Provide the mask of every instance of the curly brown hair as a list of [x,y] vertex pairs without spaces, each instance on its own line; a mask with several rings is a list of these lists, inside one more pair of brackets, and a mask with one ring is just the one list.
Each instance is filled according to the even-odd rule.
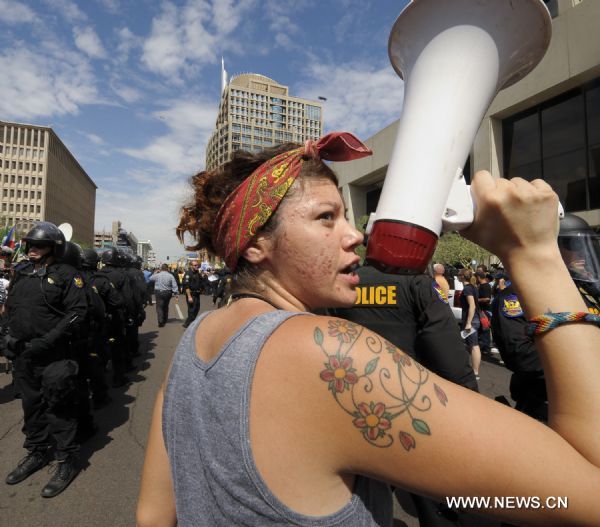
[[[230,161],[212,171],[200,171],[189,180],[193,190],[193,197],[187,204],[182,207],[179,224],[175,230],[179,239],[184,244],[184,233],[189,233],[194,240],[194,244],[186,246],[186,250],[192,250],[206,249],[212,254],[217,254],[212,242],[212,234],[218,211],[225,200],[235,189],[263,163],[280,154],[302,146],[295,143],[287,143],[273,147],[267,148],[257,153],[239,150],[234,153]],[[303,181],[310,178],[331,180],[338,187],[338,180],[334,172],[321,160],[306,156],[298,179],[299,185],[293,185],[287,193],[286,198],[292,195],[303,187]],[[278,225],[277,211],[261,229],[260,233],[266,233],[273,232]]]

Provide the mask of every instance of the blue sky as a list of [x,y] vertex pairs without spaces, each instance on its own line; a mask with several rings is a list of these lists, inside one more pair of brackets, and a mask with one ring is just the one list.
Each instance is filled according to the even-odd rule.
[[0,0],[0,72],[17,72],[0,76],[0,119],[52,126],[98,186],[95,230],[109,229],[112,221],[118,219],[141,240],[150,239],[160,260],[176,257],[184,252],[174,235],[179,209],[190,191],[187,179],[203,167],[207,141],[214,126],[219,102],[221,57],[230,76],[245,72],[261,73],[289,86],[291,95],[309,98],[327,97],[324,108],[325,131],[346,129],[365,139],[400,116],[404,86],[392,69],[387,58],[387,36],[397,16],[407,1],[395,0]]

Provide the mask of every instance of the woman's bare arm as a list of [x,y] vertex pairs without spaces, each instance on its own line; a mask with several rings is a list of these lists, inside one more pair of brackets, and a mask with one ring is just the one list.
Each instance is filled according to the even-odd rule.
[[[350,322],[326,318],[298,317],[287,322],[284,340],[277,342],[279,331],[260,357],[270,368],[262,371],[268,385],[278,395],[269,397],[271,413],[282,416],[292,405],[305,426],[296,425],[282,444],[293,444],[300,428],[306,444],[323,444],[311,453],[327,452],[316,466],[335,467],[339,474],[366,474],[436,498],[481,496],[503,500],[537,497],[544,506],[548,497],[568,499],[568,508],[537,508],[492,501],[486,513],[515,522],[544,525],[600,525],[600,440],[600,392],[598,380],[600,376],[600,328],[587,324],[564,325],[537,339],[549,386],[551,428],[505,406],[435,376],[374,333]],[[501,256],[518,288],[528,317],[548,311],[584,311],[584,305],[556,249],[556,196],[545,184],[491,179],[489,175],[477,176],[472,189],[478,204],[476,224],[468,234],[473,240]],[[297,365],[293,379],[287,375],[291,363]],[[281,397],[282,393],[299,393],[298,397]]]
[[136,515],[137,527],[171,527],[177,525],[175,506],[175,501],[169,463],[162,432],[162,420],[163,388],[161,387],[155,403],[142,475],[141,486]]

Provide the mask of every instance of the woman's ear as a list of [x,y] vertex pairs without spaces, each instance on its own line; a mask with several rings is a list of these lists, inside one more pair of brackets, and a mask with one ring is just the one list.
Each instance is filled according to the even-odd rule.
[[270,255],[272,244],[270,238],[260,236],[251,242],[251,243],[243,252],[241,256],[247,261],[252,264],[260,264]]

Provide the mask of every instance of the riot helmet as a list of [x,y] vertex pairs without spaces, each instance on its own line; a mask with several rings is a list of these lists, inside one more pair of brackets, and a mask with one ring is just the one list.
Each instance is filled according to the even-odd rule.
[[101,262],[105,265],[117,267],[121,265],[121,261],[120,259],[118,250],[114,247],[110,247],[102,253],[100,258]]
[[137,255],[136,254],[135,259],[134,267],[141,270],[143,265],[143,259],[141,256]]
[[26,235],[22,240],[25,253],[27,254],[32,244],[33,245],[46,245],[52,247],[52,253],[57,260],[62,257],[64,253],[66,240],[63,234],[58,228],[57,226],[50,222],[38,222]]
[[122,249],[118,248],[120,249],[117,249],[118,255],[119,266],[125,268],[131,267],[130,266],[130,257],[128,253]]
[[82,268],[87,269],[96,270],[98,266],[99,258],[98,253],[93,249],[84,249],[82,257]]
[[77,269],[81,269],[82,265],[83,257],[83,252],[81,247],[77,244],[73,242],[67,241],[65,244],[65,250],[59,262],[67,264]]
[[565,214],[564,218],[560,223],[560,228],[558,238],[558,245],[563,259],[573,279],[578,281],[596,283],[600,282],[600,235],[593,230],[585,220],[573,214]]

